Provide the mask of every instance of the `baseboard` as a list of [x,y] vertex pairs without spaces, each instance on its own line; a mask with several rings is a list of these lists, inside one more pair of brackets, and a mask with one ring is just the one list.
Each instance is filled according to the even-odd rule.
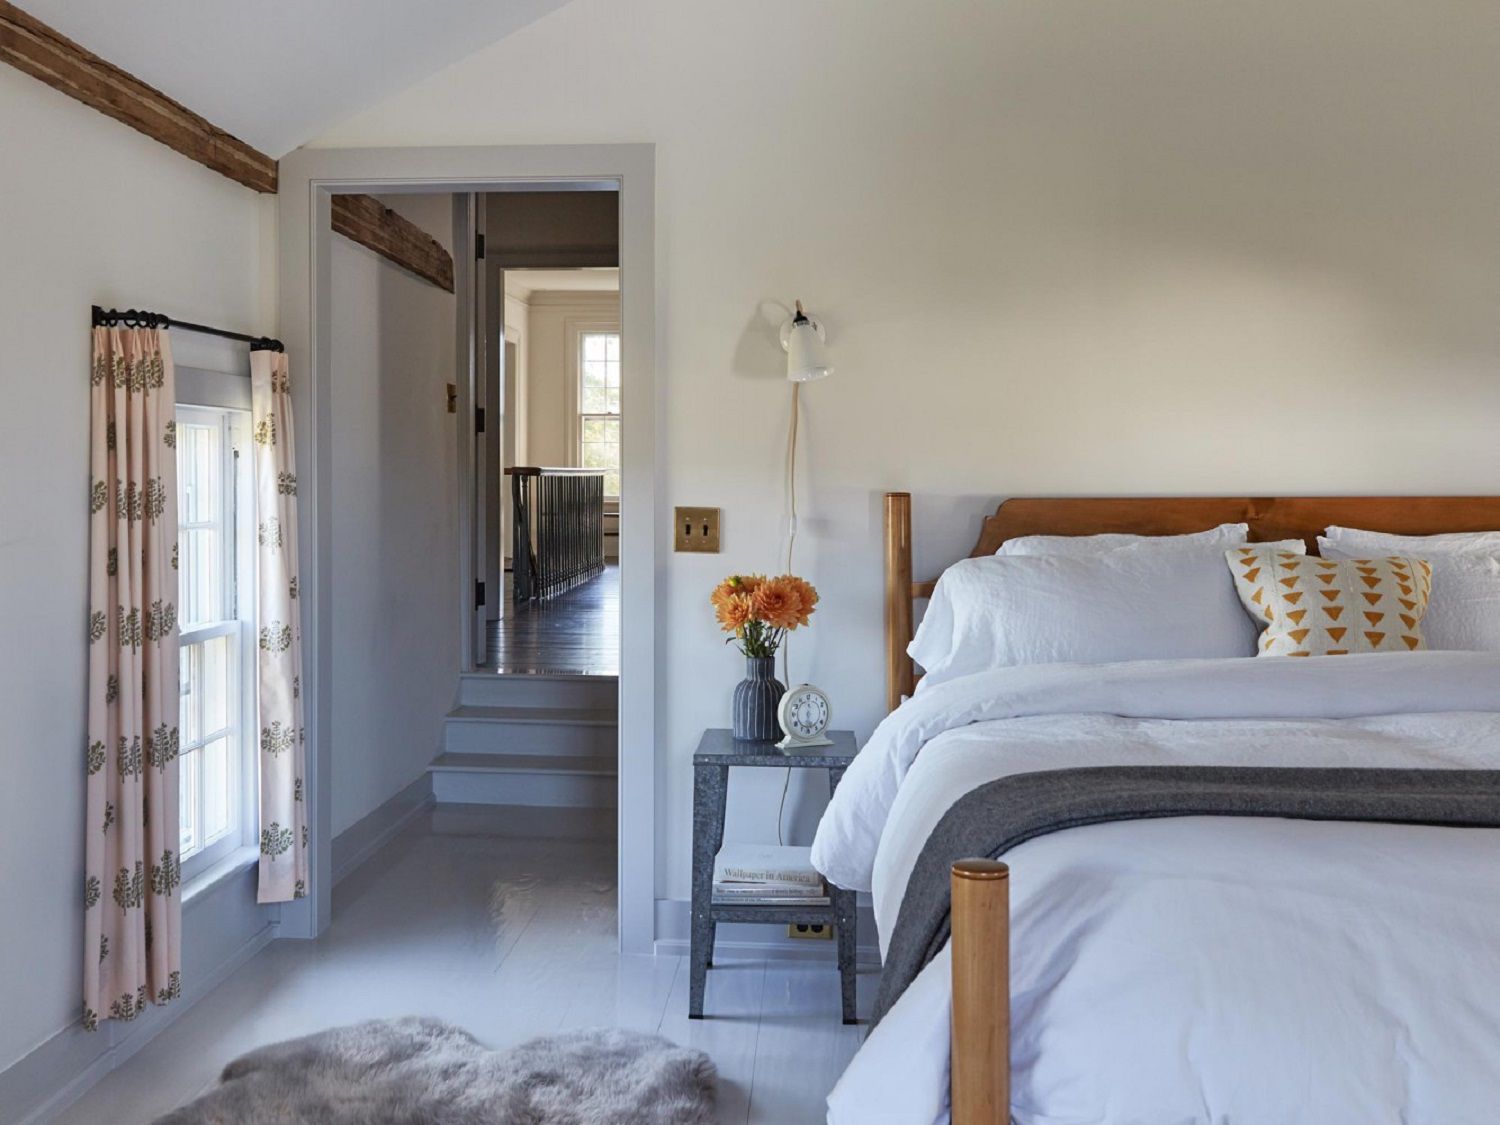
[[333,882],[336,886],[340,882],[433,805],[434,801],[430,775],[424,772],[420,777],[333,839],[331,845]]
[[[796,939],[785,936],[785,925],[738,923],[719,923],[714,947],[722,953],[773,959],[814,960],[834,960],[836,956],[835,943],[831,941]],[[688,900],[658,899],[655,904],[655,954],[684,956],[690,953],[691,905]],[[857,924],[859,940],[856,946],[856,960],[861,967],[878,968],[880,964],[879,950],[873,939],[876,932],[872,908],[862,903],[858,909]]]
[[129,1023],[106,1021],[99,1031],[87,1032],[79,1021],[59,1032],[0,1075],[0,1120],[20,1125],[41,1125],[66,1109],[105,1076],[129,1060],[227,978],[265,948],[276,937],[276,926],[269,923],[210,971],[184,982],[182,994],[176,1002],[162,1007],[150,1006],[146,1014]]

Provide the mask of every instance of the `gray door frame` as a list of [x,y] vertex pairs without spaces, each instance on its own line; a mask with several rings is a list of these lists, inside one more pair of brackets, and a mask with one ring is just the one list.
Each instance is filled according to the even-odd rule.
[[[337,192],[399,193],[482,192],[525,181],[540,186],[616,182],[620,198],[620,271],[624,414],[632,420],[623,435],[621,550],[622,610],[619,697],[618,860],[619,941],[622,952],[650,954],[654,946],[656,758],[660,717],[657,528],[664,525],[657,437],[663,411],[655,388],[654,145],[301,149],[281,159],[278,201],[279,277],[279,333],[291,358],[299,476],[301,576],[312,886],[307,898],[282,907],[279,936],[312,938],[326,929],[331,917],[331,699],[332,570],[329,525],[332,509],[331,460],[334,407],[330,390],[331,194]],[[459,443],[460,513],[472,511],[474,474],[473,426]],[[473,355],[460,349],[459,418],[473,418]],[[473,558],[461,559],[460,620],[472,623]],[[473,297],[463,282],[457,295],[461,310]],[[455,265],[473,257],[460,245]]]

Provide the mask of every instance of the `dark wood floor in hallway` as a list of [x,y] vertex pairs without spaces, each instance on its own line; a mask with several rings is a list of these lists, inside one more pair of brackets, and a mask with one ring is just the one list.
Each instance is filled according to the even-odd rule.
[[549,600],[520,606],[512,600],[511,574],[505,574],[505,617],[491,627],[489,670],[501,673],[619,675],[620,585],[618,564],[610,563],[600,576]]

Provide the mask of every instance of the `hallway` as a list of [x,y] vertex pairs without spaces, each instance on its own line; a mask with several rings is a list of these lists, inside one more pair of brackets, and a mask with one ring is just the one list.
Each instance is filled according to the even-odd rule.
[[598,577],[549,600],[520,605],[512,600],[512,575],[505,573],[505,618],[491,624],[488,661],[484,670],[498,673],[619,675],[620,619],[620,573],[618,563],[610,562]]

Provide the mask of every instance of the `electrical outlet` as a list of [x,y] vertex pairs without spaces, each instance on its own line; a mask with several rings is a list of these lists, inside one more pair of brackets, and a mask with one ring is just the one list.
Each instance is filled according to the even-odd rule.
[[819,923],[792,923],[787,925],[787,934],[788,938],[805,939],[833,939],[833,927],[827,924]]
[[675,551],[682,552],[720,553],[720,509],[704,507],[675,507]]

